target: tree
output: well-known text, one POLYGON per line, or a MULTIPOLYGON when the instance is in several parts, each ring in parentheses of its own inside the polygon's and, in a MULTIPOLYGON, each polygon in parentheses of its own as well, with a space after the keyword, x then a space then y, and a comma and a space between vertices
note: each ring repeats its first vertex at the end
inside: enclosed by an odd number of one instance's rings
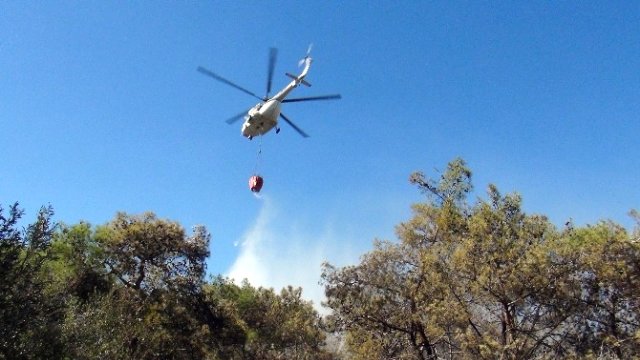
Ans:
POLYGON ((567 264, 567 281, 573 289, 572 302, 574 306, 566 322, 567 341, 572 347, 574 353, 581 357, 594 357, 605 354, 622 359, 636 357, 640 354, 640 305, 637 296, 640 290, 640 244, 622 227, 610 221, 603 221, 595 225, 573 230, 560 240, 555 248, 555 262, 567 264))
POLYGON ((409 181, 419 185, 432 201, 414 206, 414 217, 409 223, 398 225, 397 232, 402 241, 398 243, 379 241, 375 242, 373 251, 363 256, 359 265, 339 269, 325 263, 322 277, 326 287, 327 305, 334 310, 333 322, 338 331, 348 331, 347 342, 359 358, 380 358, 423 359, 434 358, 440 354, 458 351, 453 331, 465 324, 464 309, 458 308, 456 301, 451 303, 452 289, 446 280, 450 274, 446 268, 446 259, 451 258, 453 245, 465 228, 465 196, 472 188, 470 180, 472 174, 461 159, 451 162, 439 182, 424 179, 422 173, 414 173, 409 181))
POLYGON ((85 226, 72 227, 62 238, 60 243, 68 245, 68 264, 76 269, 74 277, 82 284, 76 292, 79 300, 86 300, 84 289, 89 289, 94 293, 99 290, 97 296, 86 301, 71 301, 64 329, 65 338, 69 354, 75 358, 80 358, 193 359, 216 358, 219 349, 225 341, 223 337, 226 321, 215 305, 208 303, 203 293, 204 274, 210 236, 204 227, 196 227, 192 235, 187 236, 184 230, 178 223, 159 219, 152 213, 133 216, 118 212, 114 220, 92 232, 85 226), (104 280, 106 275, 107 287, 96 286, 95 278, 104 280))
POLYGON ((42 208, 36 222, 22 232, 16 229, 23 212, 14 204, 6 217, 0 207, 0 359, 62 358, 85 359, 221 359, 234 358, 257 359, 328 359, 332 356, 323 349, 324 339, 320 318, 309 302, 302 299, 302 289, 287 287, 277 294, 271 289, 255 288, 246 283, 240 287, 219 277, 207 284, 204 278, 210 236, 204 227, 196 227, 189 236, 177 222, 160 219, 153 214, 131 215, 120 213, 109 223, 96 227, 84 222, 69 226, 62 224, 55 227, 51 222, 52 208, 42 208))
POLYGON ((259 359, 330 359, 331 355, 323 349, 325 337, 321 328, 320 317, 309 302, 302 299, 302 288, 284 287, 278 295, 272 289, 254 288, 245 280, 240 287, 229 280, 219 277, 204 288, 211 303, 217 303, 230 312, 238 325, 244 332, 246 340, 241 348, 235 348, 232 358, 259 359))
POLYGON ((16 203, 9 207, 9 212, 6 216, 0 206, 0 358, 14 359, 53 358, 60 356, 61 346, 58 330, 62 319, 62 305, 60 299, 48 295, 46 289, 50 280, 43 270, 43 265, 50 257, 50 245, 55 226, 51 223, 52 207, 41 208, 34 223, 27 226, 26 230, 22 232, 17 229, 18 222, 24 214, 16 203))
POLYGON ((530 358, 555 354, 560 337, 556 330, 564 319, 559 305, 562 301, 552 289, 558 285, 559 268, 549 266, 547 259, 549 253, 545 245, 557 236, 557 232, 544 216, 528 216, 521 211, 521 198, 516 194, 502 196, 494 186, 489 186, 489 201, 481 201, 474 206, 468 219, 468 231, 457 245, 452 257, 450 286, 454 289, 455 297, 459 304, 463 305, 468 316, 468 326, 460 337, 460 342, 465 352, 488 358, 498 353, 502 358, 513 359, 530 358))
POLYGON ((94 231, 89 223, 81 222, 71 226, 59 224, 58 230, 53 235, 53 240, 51 248, 52 257, 47 263, 47 269, 55 280, 54 288, 68 297, 73 296, 84 302, 90 301, 95 296, 99 296, 108 293, 113 287, 115 278, 108 273, 104 265, 105 261, 104 249, 96 241, 94 231))
POLYGON ((580 358, 606 355, 620 359, 638 356, 639 310, 636 298, 640 274, 638 246, 624 229, 610 222, 580 229, 568 228, 559 232, 543 215, 528 215, 523 212, 519 194, 502 195, 494 185, 489 186, 486 200, 479 199, 471 205, 467 199, 472 188, 470 171, 462 159, 454 159, 437 181, 426 179, 422 173, 414 173, 409 179, 427 196, 427 201, 413 206, 413 218, 397 227, 399 242, 375 241, 373 250, 363 256, 358 265, 338 268, 325 263, 323 274, 328 306, 334 310, 332 322, 338 331, 346 332, 347 345, 355 358, 448 359, 548 359, 561 357, 580 358))
POLYGON ((178 223, 159 219, 152 213, 147 213, 137 216, 131 216, 124 213, 118 213, 110 223, 96 230, 96 241, 101 244, 105 252, 105 262, 111 274, 117 277, 124 286, 136 290, 145 295, 150 294, 153 290, 198 287, 202 284, 205 272, 205 261, 209 254, 208 247, 210 237, 205 228, 201 226, 195 227, 193 235, 187 237, 184 230, 178 223))

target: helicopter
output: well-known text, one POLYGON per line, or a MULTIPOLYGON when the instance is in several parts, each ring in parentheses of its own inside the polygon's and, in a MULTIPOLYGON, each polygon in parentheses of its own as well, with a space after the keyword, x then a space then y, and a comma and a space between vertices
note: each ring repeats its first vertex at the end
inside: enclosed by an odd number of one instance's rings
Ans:
POLYGON ((273 96, 270 96, 272 85, 272 81, 277 55, 277 48, 270 48, 269 54, 267 82, 265 97, 261 97, 241 86, 201 66, 196 69, 200 72, 260 100, 260 102, 248 110, 240 113, 226 120, 229 125, 243 118, 245 118, 241 128, 242 135, 250 140, 256 136, 263 135, 275 128, 277 133, 279 133, 278 118, 281 118, 303 137, 310 137, 286 116, 281 111, 281 106, 283 103, 308 101, 340 99, 341 95, 337 94, 318 96, 295 98, 286 98, 292 90, 301 84, 310 87, 311 85, 305 79, 312 63, 312 59, 310 55, 311 49, 310 45, 305 56, 299 63, 299 66, 304 66, 302 72, 297 76, 290 73, 284 74, 293 80, 273 96))

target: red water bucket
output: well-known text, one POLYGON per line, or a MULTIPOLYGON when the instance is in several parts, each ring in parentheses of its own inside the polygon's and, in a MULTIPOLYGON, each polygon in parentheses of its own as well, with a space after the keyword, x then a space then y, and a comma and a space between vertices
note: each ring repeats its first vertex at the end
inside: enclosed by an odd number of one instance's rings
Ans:
POLYGON ((258 175, 254 175, 250 177, 249 182, 249 188, 252 192, 259 193, 263 185, 263 178, 258 175))

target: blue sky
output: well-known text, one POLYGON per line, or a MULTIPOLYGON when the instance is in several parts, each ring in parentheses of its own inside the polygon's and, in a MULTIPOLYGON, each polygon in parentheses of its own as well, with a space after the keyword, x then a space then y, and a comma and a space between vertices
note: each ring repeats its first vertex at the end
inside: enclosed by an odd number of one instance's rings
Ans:
POLYGON ((104 224, 118 211, 137 213, 148 210, 185 225, 205 224, 213 235, 209 272, 245 277, 262 286, 302 285, 310 298, 319 301, 319 263, 326 260, 343 265, 357 260, 375 238, 394 239, 394 225, 410 216, 409 205, 424 198, 406 182, 409 174, 419 169, 432 176, 456 156, 464 157, 473 171, 477 195, 482 196, 488 183, 495 183, 504 192, 521 192, 526 212, 547 214, 557 225, 571 217, 579 226, 608 217, 631 228, 627 212, 639 205, 640 152, 638 145, 640 102, 640 3, 632 1, 500 2, 354 2, 231 2, 32 1, 0 3, 0 204, 19 201, 32 219, 40 205, 53 204, 58 221, 104 224), (307 78, 314 86, 294 90, 294 97, 341 93, 343 100, 283 105, 283 111, 312 137, 304 140, 283 123, 281 134, 269 133, 263 139, 260 171, 266 183, 259 199, 248 192, 247 181, 254 168, 258 143, 240 136, 240 122, 230 127, 223 120, 255 104, 254 99, 196 72, 198 66, 206 67, 261 95, 265 88, 268 47, 280 49, 273 82, 276 91, 288 82, 283 72, 294 72, 309 43, 313 43, 314 62, 307 78))

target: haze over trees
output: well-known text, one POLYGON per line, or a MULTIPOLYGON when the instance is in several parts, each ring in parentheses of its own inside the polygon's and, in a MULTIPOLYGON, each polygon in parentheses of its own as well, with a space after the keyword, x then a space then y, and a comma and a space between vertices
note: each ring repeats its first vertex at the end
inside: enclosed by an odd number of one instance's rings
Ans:
POLYGON ((136 215, 120 213, 102 226, 53 224, 53 208, 42 208, 33 223, 21 228, 23 213, 16 203, 0 209, 0 359, 466 359, 628 359, 640 356, 640 244, 640 215, 630 212, 638 225, 633 231, 608 220, 578 228, 570 223, 559 229, 543 215, 525 214, 518 194, 503 194, 491 184, 484 199, 471 199, 472 173, 463 160, 455 158, 436 180, 419 173, 412 174, 409 181, 425 194, 425 201, 412 206, 414 216, 396 227, 397 241, 379 241, 354 265, 343 267, 324 264, 322 278, 331 315, 321 318, 310 302, 304 300, 301 288, 287 287, 278 292, 219 277, 206 278, 205 261, 209 255, 210 233, 202 226, 188 232, 178 223, 147 213, 136 215))

